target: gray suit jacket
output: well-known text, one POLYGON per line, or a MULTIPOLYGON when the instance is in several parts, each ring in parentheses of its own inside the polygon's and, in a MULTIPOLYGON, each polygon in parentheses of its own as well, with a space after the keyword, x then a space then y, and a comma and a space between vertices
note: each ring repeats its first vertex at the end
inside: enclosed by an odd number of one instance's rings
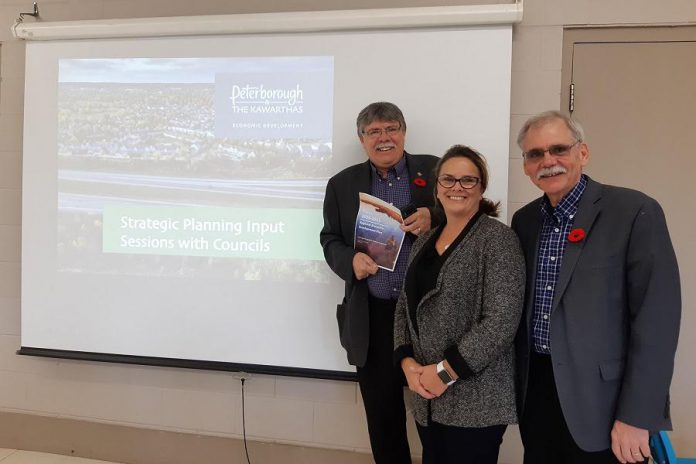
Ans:
POLYGON ((397 360, 411 355, 422 365, 434 364, 446 358, 458 373, 459 379, 438 398, 428 400, 413 394, 413 411, 415 419, 422 425, 427 425, 429 412, 433 421, 446 425, 462 427, 483 427, 517 422, 514 371, 514 354, 513 341, 521 315, 525 281, 524 262, 518 239, 509 227, 485 215, 481 215, 464 238, 446 259, 437 277, 437 285, 417 302, 414 267, 418 266, 424 245, 437 239, 433 230, 418 239, 414 245, 405 284, 396 308, 394 340, 397 360), (417 321, 418 330, 413 326, 413 314, 417 321))
MULTIPOLYGON (((678 267, 661 207, 655 200, 637 191, 599 184, 590 179, 579 205, 573 228, 583 228, 587 236, 580 242, 567 243, 553 300, 551 319, 551 356, 556 386, 564 415, 570 431, 577 444, 586 451, 599 451, 610 447, 610 432, 615 419, 652 431, 670 428, 669 393, 679 329, 681 305, 678 267)), ((515 213, 511 224, 520 239, 527 262, 527 277, 525 311, 516 340, 520 407, 523 411, 527 384, 529 354, 533 343, 531 330, 539 234, 542 221, 539 198, 515 213)))
MULTIPOLYGON (((354 243, 355 220, 359 207, 359 192, 369 193, 371 189, 371 170, 369 160, 345 169, 331 178, 327 185, 323 209, 324 225, 320 233, 320 239, 326 261, 331 268, 345 283, 345 295, 343 300, 337 307, 337 318, 341 344, 346 350, 349 363, 360 367, 364 366, 367 355, 369 335, 368 292, 367 279, 357 280, 353 272, 352 261, 355 254, 354 243)), ((432 207, 434 203, 433 190, 435 185, 434 168, 439 158, 431 155, 412 155, 405 153, 406 160, 411 180, 421 176, 427 185, 420 187, 411 182, 411 203, 419 207, 432 207)), ((437 217, 433 215, 433 221, 437 222, 437 217)))

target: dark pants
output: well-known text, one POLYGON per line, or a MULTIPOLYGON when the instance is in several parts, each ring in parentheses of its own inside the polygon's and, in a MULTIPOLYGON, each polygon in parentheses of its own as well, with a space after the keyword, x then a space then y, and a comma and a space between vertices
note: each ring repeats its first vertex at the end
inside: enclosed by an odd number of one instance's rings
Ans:
POLYGON ((423 464, 496 464, 498 460, 499 450, 507 425, 500 425, 478 428, 457 427, 443 425, 432 421, 427 427, 416 424, 423 447, 423 464))
POLYGON ((525 409, 520 420, 520 431, 524 449, 524 464, 619 464, 611 449, 594 452, 587 452, 578 447, 569 431, 561 409, 553 375, 553 370, 550 356, 532 352, 530 361, 527 392, 525 403, 525 409))
POLYGON ((411 464, 411 459, 406 430, 406 415, 403 396, 404 378, 401 369, 394 365, 393 356, 393 332, 395 301, 378 299, 370 297, 369 303, 370 325, 369 344, 366 365, 357 369, 358 380, 365 408, 372 451, 376 464, 411 464))

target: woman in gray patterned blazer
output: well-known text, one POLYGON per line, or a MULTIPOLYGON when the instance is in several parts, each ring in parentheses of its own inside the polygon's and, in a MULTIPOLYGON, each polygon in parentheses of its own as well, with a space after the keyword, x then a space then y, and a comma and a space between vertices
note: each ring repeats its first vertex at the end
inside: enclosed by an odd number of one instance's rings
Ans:
POLYGON ((483 197, 488 181, 487 166, 482 156, 468 147, 456 145, 447 151, 436 167, 436 198, 446 217, 446 223, 420 236, 413 246, 410 263, 395 313, 395 360, 401 365, 413 396, 413 410, 422 444, 424 464, 466 463, 495 464, 506 426, 517 421, 515 396, 513 340, 522 310, 525 280, 524 260, 517 237, 511 229, 490 216, 497 217, 499 205, 483 197))

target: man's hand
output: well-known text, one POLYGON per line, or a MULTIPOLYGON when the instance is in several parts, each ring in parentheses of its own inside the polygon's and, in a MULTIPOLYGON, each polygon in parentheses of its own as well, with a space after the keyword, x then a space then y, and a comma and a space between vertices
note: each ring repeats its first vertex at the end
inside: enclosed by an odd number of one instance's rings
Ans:
POLYGON ((611 433, 612 450, 617 459, 623 464, 628 463, 640 463, 650 456, 649 439, 649 434, 648 430, 635 427, 617 420, 615 420, 611 433))
POLYGON ((421 383, 426 390, 435 396, 438 397, 446 391, 448 387, 440 378, 437 374, 437 364, 432 364, 422 367, 423 371, 420 379, 421 383))
POLYGON ((358 280, 362 280, 370 275, 374 275, 378 271, 378 267, 374 261, 366 253, 359 252, 354 255, 353 260, 353 270, 355 275, 358 280))
POLYGON ((421 383, 421 375, 423 371, 423 366, 418 363, 413 357, 408 357, 401 360, 401 366, 408 384, 409 389, 415 393, 426 399, 432 399, 436 396, 426 390, 421 383))
POLYGON ((401 229, 406 232, 410 232, 416 235, 426 232, 431 229, 431 217, 429 209, 424 207, 420 207, 411 215, 404 219, 401 229))

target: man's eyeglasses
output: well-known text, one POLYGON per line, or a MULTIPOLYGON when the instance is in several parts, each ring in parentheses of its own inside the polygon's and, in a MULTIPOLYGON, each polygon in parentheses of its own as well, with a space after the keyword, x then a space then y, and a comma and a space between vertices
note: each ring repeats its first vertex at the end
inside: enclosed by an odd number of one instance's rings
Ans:
POLYGON ((371 139, 374 139, 380 137, 382 133, 385 133, 386 135, 391 137, 401 131, 400 125, 395 126, 390 126, 383 129, 377 128, 371 129, 367 131, 363 130, 361 131, 363 135, 371 139))
POLYGON ((444 188, 453 188, 458 181, 463 189, 471 189, 480 183, 480 178, 473 176, 464 176, 460 178, 456 178, 452 176, 448 175, 442 175, 437 178, 437 182, 444 188))
POLYGON ((528 161, 538 161, 544 158, 546 152, 548 152, 551 156, 556 157, 563 157, 569 154, 571 149, 575 146, 581 142, 577 141, 571 145, 561 144, 550 145, 547 149, 536 148, 528 150, 527 152, 523 152, 523 157, 528 161))

